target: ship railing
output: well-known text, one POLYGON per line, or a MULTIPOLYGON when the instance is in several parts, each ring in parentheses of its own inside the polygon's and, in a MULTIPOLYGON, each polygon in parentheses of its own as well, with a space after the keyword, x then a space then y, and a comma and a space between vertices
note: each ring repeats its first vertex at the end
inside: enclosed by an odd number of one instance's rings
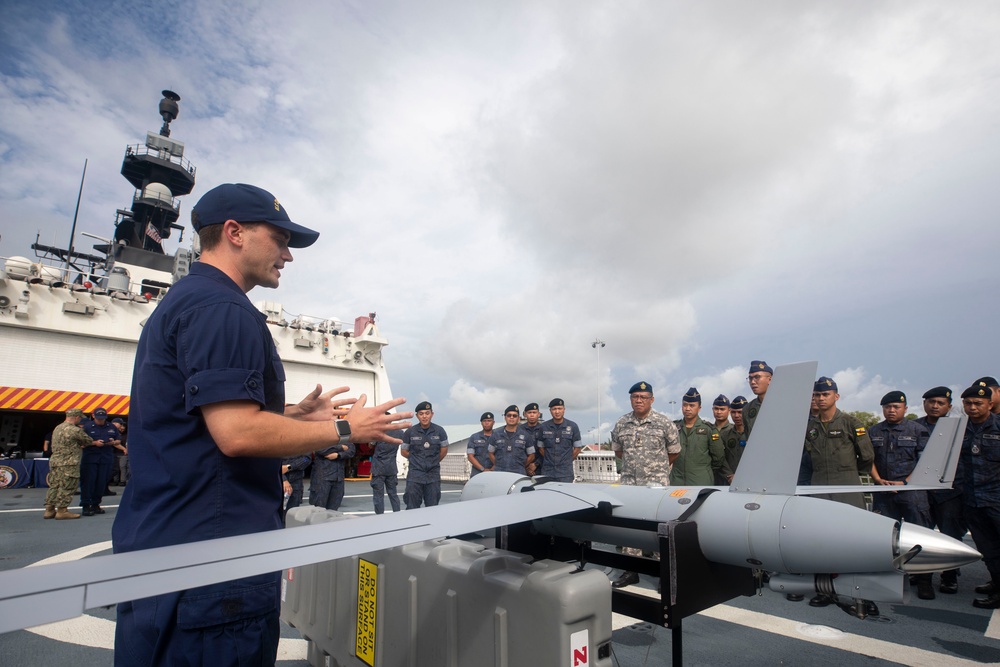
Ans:
POLYGON ((32 262, 23 257, 8 257, 0 256, 3 266, 0 278, 22 281, 30 285, 43 285, 50 288, 64 288, 74 292, 85 292, 98 296, 109 295, 120 300, 125 300, 143 303, 161 299, 169 286, 165 284, 147 284, 148 281, 135 283, 124 273, 113 271, 109 274, 102 275, 91 271, 83 271, 61 264, 46 263, 39 261, 32 262))
POLYGON ((180 156, 174 155, 167 150, 156 148, 151 148, 143 144, 136 144, 126 146, 126 157, 131 156, 151 156, 178 165, 192 176, 195 176, 196 168, 192 165, 190 161, 180 156))
POLYGON ((179 215, 180 207, 180 200, 167 193, 161 193, 148 188, 145 190, 137 189, 133 196, 133 203, 146 204, 153 202, 158 202, 166 204, 176 213, 179 215))

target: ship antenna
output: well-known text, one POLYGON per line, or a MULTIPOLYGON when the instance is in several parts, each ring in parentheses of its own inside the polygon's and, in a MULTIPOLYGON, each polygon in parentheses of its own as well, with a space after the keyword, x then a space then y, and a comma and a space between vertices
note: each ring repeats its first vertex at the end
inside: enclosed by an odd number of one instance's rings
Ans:
POLYGON ((179 112, 179 107, 177 103, 181 99, 179 95, 170 90, 162 90, 163 99, 159 102, 159 112, 164 121, 160 131, 160 135, 166 137, 170 137, 170 130, 169 125, 177 116, 179 112))

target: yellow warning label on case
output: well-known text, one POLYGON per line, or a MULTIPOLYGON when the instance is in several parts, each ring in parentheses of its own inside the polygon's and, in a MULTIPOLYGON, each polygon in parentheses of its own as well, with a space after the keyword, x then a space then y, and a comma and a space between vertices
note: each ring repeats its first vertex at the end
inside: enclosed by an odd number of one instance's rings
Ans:
POLYGON ((358 575, 358 593, 356 643, 356 656, 371 667, 375 666, 375 650, 377 607, 377 583, 378 565, 359 558, 358 575))

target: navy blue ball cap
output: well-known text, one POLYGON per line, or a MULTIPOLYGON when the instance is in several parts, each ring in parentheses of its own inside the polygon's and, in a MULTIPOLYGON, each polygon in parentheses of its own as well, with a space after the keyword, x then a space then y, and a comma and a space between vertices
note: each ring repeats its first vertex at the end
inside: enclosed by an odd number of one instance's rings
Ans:
POLYGON ((695 387, 690 387, 681 400, 685 403, 701 403, 701 395, 695 387))
POLYGON ((640 392, 647 392, 651 394, 653 393, 653 389, 649 382, 641 381, 634 384, 629 390, 629 394, 640 392))
POLYGON ((765 372, 773 375, 773 370, 765 361, 759 360, 755 360, 751 362, 748 374, 752 374, 756 372, 765 372))
POLYGON ((732 410, 741 410, 747 405, 748 401, 744 396, 741 395, 734 398, 731 403, 730 406, 732 410))
POLYGON ((290 221, 286 211, 277 198, 267 191, 253 185, 238 183, 228 183, 217 186, 205 193, 193 208, 192 222, 196 231, 213 224, 221 224, 230 219, 241 223, 265 222, 290 232, 289 247, 302 248, 312 245, 319 238, 319 232, 307 228, 290 221))
POLYGON ((831 378, 822 375, 814 384, 813 392, 838 391, 837 383, 831 378))
POLYGON ((112 423, 125 425, 124 424, 124 420, 116 417, 117 418, 112 419, 112 423))
POLYGON ((481 416, 480 420, 481 422, 487 420, 494 420, 494 416, 492 412, 484 412, 481 416))
POLYGON ((940 386, 927 390, 922 397, 923 399, 940 398, 944 398, 951 402, 952 398, 952 392, 950 388, 945 386, 940 386))
POLYGON ((93 413, 93 418, 106 418, 108 413, 105 408, 101 407, 95 409, 93 413))
POLYGON ((893 391, 884 395, 881 400, 880 405, 884 406, 891 403, 900 403, 907 404, 905 393, 898 391, 893 391))
POLYGON ((713 406, 729 407, 731 404, 729 399, 725 395, 721 394, 713 400, 713 406))
POLYGON ((548 405, 549 408, 558 407, 564 407, 565 405, 563 399, 559 398, 553 398, 548 405))
POLYGON ((992 389, 989 387, 985 387, 977 383, 965 390, 961 395, 961 399, 972 398, 984 398, 988 400, 992 400, 992 389))
POLYGON ((428 410, 432 411, 432 404, 428 401, 423 401, 418 403, 415 408, 415 412, 419 412, 421 411, 428 410))

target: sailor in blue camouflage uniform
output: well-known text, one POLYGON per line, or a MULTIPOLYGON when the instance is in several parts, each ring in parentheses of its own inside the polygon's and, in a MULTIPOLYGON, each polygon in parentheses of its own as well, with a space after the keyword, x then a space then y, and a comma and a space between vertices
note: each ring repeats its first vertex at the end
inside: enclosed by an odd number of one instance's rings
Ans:
POLYGON ((712 424, 700 418, 701 396, 696 387, 691 387, 682 398, 682 410, 683 418, 674 422, 679 434, 681 449, 679 456, 673 461, 670 474, 670 484, 676 486, 710 486, 714 484, 716 474, 728 478, 732 473, 726 462, 724 449, 719 433, 712 424))
MULTIPOLYGON (((376 514, 384 514, 384 495, 388 495, 393 512, 400 512, 400 503, 397 491, 398 478, 397 454, 400 445, 389 442, 379 441, 375 443, 373 452, 371 457, 370 482, 373 492, 373 506, 376 514)), ((401 440, 403 435, 403 430, 394 430, 388 434, 391 438, 401 440)))
POLYGON ((548 405, 552 418, 542 424, 539 432, 540 438, 536 443, 536 448, 540 451, 543 458, 541 474, 555 481, 569 483, 573 482, 575 477, 573 465, 582 448, 582 437, 578 424, 565 418, 565 404, 562 398, 553 398, 548 405))
MULTIPOLYGON (((531 402, 525 405, 524 414, 525 422, 520 426, 533 437, 536 443, 539 441, 541 425, 541 414, 538 403, 531 402)), ((542 453, 538 450, 536 445, 536 449, 533 461, 528 465, 528 474, 533 475, 540 472, 544 459, 542 453)))
POLYGON ((985 609, 1000 609, 1000 416, 991 412, 992 390, 977 383, 962 392, 963 408, 968 418, 960 456, 963 478, 963 496, 965 516, 977 548, 981 553, 992 580, 975 588, 977 593, 985 593, 986 597, 974 599, 973 606, 985 609))
MULTIPOLYGON (((895 389, 881 398, 884 420, 870 427, 868 433, 872 443, 874 454, 871 476, 876 485, 900 487, 898 492, 873 493, 873 511, 888 517, 929 528, 933 527, 926 491, 904 491, 905 486, 927 444, 930 433, 923 425, 905 418, 907 406, 905 393, 895 389)), ((931 574, 920 574, 910 578, 917 586, 919 599, 935 599, 931 574)))
POLYGON ((488 450, 493 467, 496 471, 530 475, 529 470, 534 468, 533 464, 536 450, 534 436, 520 424, 519 408, 515 405, 510 405, 504 410, 505 427, 494 431, 488 450))
POLYGON ((356 448, 354 442, 339 443, 315 452, 309 494, 309 503, 314 506, 336 511, 340 508, 345 494, 346 484, 346 469, 348 461, 356 455, 356 448))
MULTIPOLYGON (((319 385, 300 403, 285 407, 283 368, 264 317, 245 296, 254 286, 277 287, 282 268, 293 259, 288 248, 308 247, 319 234, 292 222, 274 195, 249 184, 224 184, 204 194, 192 211, 192 224, 200 239, 202 254, 189 273, 173 284, 143 327, 137 347, 131 392, 129 453, 131 473, 111 530, 115 554, 282 529, 281 459, 356 437, 363 443, 383 437, 387 429, 402 426, 384 413, 402 403, 402 398, 366 408, 366 397, 333 400, 344 388, 323 393, 319 385)), ((131 601, 118 605, 114 658, 116 667, 160 665, 207 665, 215 667, 275 665, 279 638, 280 573, 272 572, 131 601)))
MULTIPOLYGON (((964 518, 961 463, 960 463, 951 489, 932 490, 928 493, 929 507, 933 525, 944 534, 961 541, 968 531, 968 527, 964 518)), ((926 427, 929 433, 933 433, 935 425, 940 418, 948 416, 952 408, 952 390, 945 386, 937 386, 925 392, 922 397, 925 416, 918 418, 916 422, 926 427)), ((955 594, 958 590, 958 577, 961 571, 957 568, 941 572, 938 591, 948 594, 955 594)))
POLYGON ((439 504, 441 493, 440 461, 446 456, 449 444, 447 434, 442 427, 432 422, 433 414, 432 404, 426 400, 416 406, 415 413, 419 423, 406 430, 402 438, 401 453, 408 461, 407 483, 404 498, 407 510, 419 508, 422 504, 429 507, 439 504))
POLYGON ((488 449, 493 437, 495 420, 492 412, 486 412, 481 415, 480 422, 483 428, 478 432, 470 436, 467 447, 467 458, 471 467, 470 478, 480 473, 491 469, 492 465, 488 449))
POLYGON ((743 420, 743 412, 747 404, 747 399, 741 395, 734 398, 730 404, 730 415, 733 423, 725 427, 720 432, 720 439, 723 444, 727 465, 732 474, 727 475, 718 474, 716 484, 721 485, 727 485, 731 483, 747 444, 748 435, 743 420))
POLYGON ((100 507, 114 461, 114 444, 120 443, 120 432, 107 418, 106 408, 100 407, 93 411, 93 419, 83 424, 82 428, 93 441, 92 445, 84 448, 80 471, 82 516, 93 516, 97 514, 104 514, 105 510, 100 507))

